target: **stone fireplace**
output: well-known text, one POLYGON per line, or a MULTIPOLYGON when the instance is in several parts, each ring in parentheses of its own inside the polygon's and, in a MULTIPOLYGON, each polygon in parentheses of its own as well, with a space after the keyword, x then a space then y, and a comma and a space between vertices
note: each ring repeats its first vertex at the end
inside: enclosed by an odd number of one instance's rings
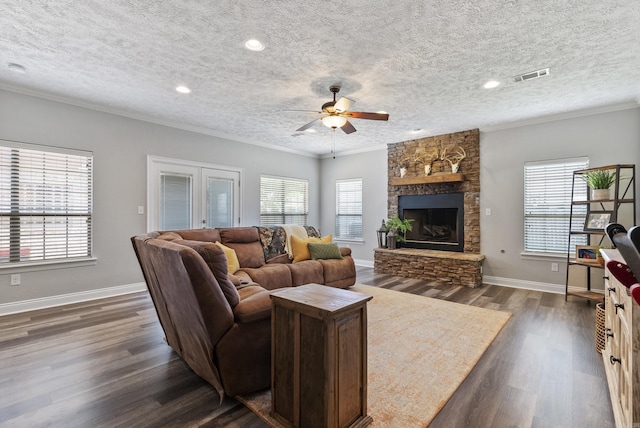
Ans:
POLYGON ((407 241, 397 250, 376 249, 374 259, 374 272, 474 287, 482 284, 482 263, 484 256, 480 254, 480 172, 479 129, 396 143, 388 145, 388 217, 412 218, 413 231, 406 235, 407 241), (467 156, 459 162, 459 170, 452 172, 450 153, 463 153, 467 156), (426 175, 425 160, 427 154, 431 155, 430 172, 426 175))

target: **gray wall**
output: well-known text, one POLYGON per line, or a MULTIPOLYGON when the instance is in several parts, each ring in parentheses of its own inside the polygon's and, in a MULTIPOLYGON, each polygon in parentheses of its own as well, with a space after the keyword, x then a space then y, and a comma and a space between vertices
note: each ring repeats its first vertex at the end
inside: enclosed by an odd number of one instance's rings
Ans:
POLYGON ((137 283, 143 280, 129 240, 130 236, 146 232, 146 216, 137 214, 137 205, 146 206, 146 168, 147 154, 243 168, 242 199, 244 225, 259 225, 259 177, 261 173, 273 175, 308 179, 310 188, 310 224, 319 224, 319 159, 277 151, 101 112, 6 91, 0 91, 0 139, 92 151, 94 156, 94 253, 98 260, 95 266, 21 272, 21 286, 10 286, 10 272, 0 271, 0 304, 137 283))
POLYGON ((357 262, 373 266, 373 251, 377 246, 377 238, 376 231, 380 226, 382 220, 387 218, 387 149, 383 149, 369 152, 332 158, 324 158, 321 162, 321 199, 320 224, 322 234, 330 233, 335 234, 335 197, 335 181, 341 179, 362 178, 363 194, 363 242, 359 243, 339 241, 341 246, 348 246, 352 248, 352 256, 357 262))
POLYGON ((508 284, 518 280, 565 285, 566 264, 564 260, 544 260, 524 258, 521 254, 523 250, 523 171, 525 162, 583 156, 588 156, 590 167, 622 163, 640 164, 640 109, 636 108, 613 112, 580 117, 490 132, 481 132, 481 251, 486 256, 484 275, 510 280, 501 282, 508 284), (551 272, 551 261, 559 263, 559 272, 551 272), (485 216, 485 208, 491 208, 492 216, 485 216))

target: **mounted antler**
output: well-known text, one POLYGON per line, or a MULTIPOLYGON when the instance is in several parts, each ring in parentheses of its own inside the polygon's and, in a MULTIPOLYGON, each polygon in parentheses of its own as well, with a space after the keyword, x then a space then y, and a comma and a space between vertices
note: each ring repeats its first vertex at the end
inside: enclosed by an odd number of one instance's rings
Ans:
POLYGON ((443 155, 444 160, 446 160, 451 164, 452 173, 457 173, 458 171, 460 162, 466 157, 466 153, 462 147, 458 146, 452 156, 446 156, 446 149, 443 155))
POLYGON ((399 163, 400 167, 400 174, 401 178, 405 176, 407 172, 409 165, 411 161, 412 160, 410 156, 405 156, 407 157, 402 158, 399 163))
POLYGON ((439 153, 437 148, 432 149, 434 150, 428 151, 419 151, 421 152, 416 151, 415 156, 415 162, 419 162, 423 164, 424 168, 425 175, 429 175, 431 171, 433 162, 439 158, 439 153))

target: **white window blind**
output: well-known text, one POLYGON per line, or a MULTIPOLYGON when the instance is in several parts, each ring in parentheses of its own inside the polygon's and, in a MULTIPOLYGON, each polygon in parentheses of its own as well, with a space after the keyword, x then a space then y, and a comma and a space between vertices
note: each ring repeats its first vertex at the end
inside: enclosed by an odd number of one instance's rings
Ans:
MULTIPOLYGON (((588 168, 588 158, 578 158, 554 160, 550 161, 525 163, 524 172, 524 252, 531 252, 557 254, 566 254, 568 249, 576 245, 587 245, 587 238, 583 235, 569 235, 573 171, 588 168), (571 238, 571 247, 568 246, 571 238)), ((573 213, 574 218, 572 223, 575 231, 582 230, 584 218, 586 214, 586 206, 574 206, 573 213)), ((576 179, 574 191, 578 194, 586 194, 586 183, 582 180, 576 179)))
POLYGON ((307 225, 308 211, 308 183, 306 180, 261 176, 260 181, 260 222, 261 226, 270 226, 282 224, 292 224, 307 225))
POLYGON ((345 239, 362 239, 362 179, 349 179, 347 180, 336 180, 336 216, 335 237, 345 239))
POLYGON ((160 182, 160 228, 163 230, 169 230, 190 229, 192 226, 192 177, 188 175, 181 175, 170 173, 161 173, 160 182))
POLYGON ((92 154, 85 152, 76 152, 28 146, 16 143, 0 142, 0 266, 24 262, 44 261, 92 257, 92 154))

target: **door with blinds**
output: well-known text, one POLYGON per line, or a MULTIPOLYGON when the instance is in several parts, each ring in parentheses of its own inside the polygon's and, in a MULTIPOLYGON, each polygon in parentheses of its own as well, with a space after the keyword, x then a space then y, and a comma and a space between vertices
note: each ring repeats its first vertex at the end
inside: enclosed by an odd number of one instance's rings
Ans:
POLYGON ((149 156, 148 161, 148 230, 169 230, 211 227, 232 227, 240 224, 240 171, 229 168, 149 156))
POLYGON ((235 196, 239 194, 240 178, 239 172, 219 169, 202 168, 202 198, 204 210, 202 218, 202 227, 232 227, 240 224, 239 211, 239 198, 235 196))

